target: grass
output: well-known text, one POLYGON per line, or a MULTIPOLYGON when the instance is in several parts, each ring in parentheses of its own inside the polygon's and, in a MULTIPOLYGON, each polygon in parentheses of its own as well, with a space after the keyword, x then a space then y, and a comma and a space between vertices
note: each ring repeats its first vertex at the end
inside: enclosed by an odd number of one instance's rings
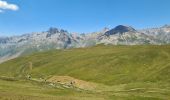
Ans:
POLYGON ((12 96, 19 96, 15 98, 19 98, 21 95, 25 100, 34 99, 47 99, 51 98, 64 100, 73 100, 77 99, 88 100, 92 99, 93 100, 99 99, 104 100, 112 99, 119 100, 166 100, 170 99, 170 46, 167 45, 161 46, 148 45, 144 46, 107 46, 99 45, 94 47, 73 49, 59 50, 54 50, 40 53, 36 53, 26 56, 21 57, 8 61, 4 63, 0 64, 0 74, 1 78, 0 85, 0 95, 4 94, 12 96), (100 87, 93 91, 84 91, 80 92, 75 89, 71 89, 65 88, 62 89, 54 87, 50 87, 49 84, 44 83, 40 82, 33 82, 29 80, 25 80, 28 75, 35 79, 48 79, 54 76, 68 76, 72 77, 76 79, 94 83, 100 87), (30 61, 32 64, 32 68, 30 68, 30 61), (27 91, 26 87, 30 87, 27 91), (101 89, 100 93, 97 89, 101 89), (16 79, 14 80, 10 78, 16 79), (8 77, 4 78, 1 77, 8 77), (43 88, 44 90, 40 89, 43 88))

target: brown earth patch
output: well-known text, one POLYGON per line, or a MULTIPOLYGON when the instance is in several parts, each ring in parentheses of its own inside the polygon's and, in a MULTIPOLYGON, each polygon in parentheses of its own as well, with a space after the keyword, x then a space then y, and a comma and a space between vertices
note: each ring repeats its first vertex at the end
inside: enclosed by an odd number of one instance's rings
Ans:
POLYGON ((73 86, 81 89, 88 90, 95 90, 97 88, 97 84, 92 82, 89 82, 81 80, 68 76, 53 76, 47 80, 47 82, 56 83, 63 84, 64 85, 73 86))

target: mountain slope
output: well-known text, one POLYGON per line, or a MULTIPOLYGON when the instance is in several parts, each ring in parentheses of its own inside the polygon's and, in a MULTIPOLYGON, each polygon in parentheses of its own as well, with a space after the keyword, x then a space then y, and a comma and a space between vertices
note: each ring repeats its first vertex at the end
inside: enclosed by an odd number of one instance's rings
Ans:
POLYGON ((157 39, 157 43, 164 44, 169 44, 170 42, 170 25, 165 25, 159 28, 154 28, 141 30, 141 32, 142 32, 153 37, 157 39))
POLYGON ((33 66, 33 70, 30 72, 34 75, 39 74, 45 75, 46 76, 56 74, 61 75, 71 75, 71 76, 87 80, 91 80, 102 83, 111 85, 117 83, 118 80, 118 84, 126 83, 126 79, 126 74, 131 80, 138 81, 143 81, 148 79, 146 78, 150 78, 148 80, 153 77, 153 80, 157 77, 161 77, 159 81, 165 81, 169 82, 170 80, 168 79, 163 79, 167 77, 160 75, 155 75, 161 73, 161 71, 169 71, 167 70, 163 70, 169 68, 169 63, 168 63, 170 55, 170 46, 115 46, 97 46, 95 47, 80 49, 73 49, 57 51, 53 51, 42 53, 34 54, 30 56, 20 57, 13 60, 11 60, 0 65, 1 71, 0 69, 0 74, 3 75, 3 74, 12 76, 16 76, 21 74, 20 72, 22 68, 21 67, 27 66, 28 62, 32 62, 33 66), (113 75, 125 75, 122 79, 117 78, 113 75), (116 78, 114 79, 108 80, 110 76, 114 76, 116 78), (151 73, 152 69, 156 72, 151 73), (93 80, 100 78, 98 77, 102 78, 99 80, 93 80), (144 70, 147 74, 143 73, 144 70), (160 73, 156 73, 157 70, 160 73), (143 77, 146 75, 147 76, 149 77, 143 77), (94 74, 96 73, 97 75, 94 74), (140 73, 139 75, 137 74, 140 73))
MULTIPOLYGON (((29 75, 33 79, 47 79, 47 80, 55 76, 59 77, 64 76, 74 77, 69 79, 81 80, 79 82, 91 82, 89 84, 93 83, 98 84, 104 84, 99 88, 103 88, 101 92, 108 97, 113 98, 111 94, 114 94, 116 98, 117 96, 125 98, 119 100, 130 100, 127 98, 139 97, 144 98, 140 100, 145 100, 150 97, 157 99, 165 100, 170 98, 170 77, 169 79, 170 73, 170 46, 110 46, 106 46, 98 45, 98 46, 86 48, 50 51, 41 53, 37 53, 29 56, 25 56, 14 59, 1 64, 0 65, 0 76, 10 77, 14 77, 18 79, 25 79, 29 75), (31 62, 31 68, 29 67, 31 62)), ((94 90, 95 92, 98 88, 94 90)))

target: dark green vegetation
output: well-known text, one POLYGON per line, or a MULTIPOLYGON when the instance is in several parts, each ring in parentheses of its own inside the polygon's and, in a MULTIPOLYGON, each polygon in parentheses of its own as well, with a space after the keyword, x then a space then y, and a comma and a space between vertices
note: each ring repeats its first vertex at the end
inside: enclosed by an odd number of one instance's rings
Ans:
POLYGON ((61 100, 113 100, 169 100, 170 98, 170 46, 107 46, 99 45, 94 47, 74 49, 62 50, 50 51, 41 53, 37 53, 27 56, 20 57, 0 64, 0 99, 8 100, 19 100, 17 99, 26 100, 34 99, 37 100, 52 100, 52 99, 56 100, 60 99, 61 100), (49 85, 52 83, 45 81, 53 76, 69 76, 81 80, 92 83, 97 87, 93 90, 83 89, 79 89, 75 87, 68 88, 61 84, 49 85))

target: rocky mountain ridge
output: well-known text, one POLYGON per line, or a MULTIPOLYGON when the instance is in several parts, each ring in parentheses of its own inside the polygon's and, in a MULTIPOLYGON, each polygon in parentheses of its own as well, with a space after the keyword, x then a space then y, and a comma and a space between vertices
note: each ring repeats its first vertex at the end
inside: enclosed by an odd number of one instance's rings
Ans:
POLYGON ((51 28, 47 31, 43 32, 37 32, 29 34, 25 34, 20 36, 4 37, 0 37, 0 62, 25 54, 30 54, 28 53, 43 51, 53 49, 60 49, 75 48, 93 46, 98 44, 102 44, 123 45, 145 45, 149 44, 154 45, 160 45, 169 44, 170 42, 170 26, 168 25, 163 26, 159 28, 153 28, 149 29, 137 30, 130 26, 120 25, 119 25, 112 29, 105 28, 104 30, 87 34, 81 34, 71 33, 65 30, 56 28, 51 28))

